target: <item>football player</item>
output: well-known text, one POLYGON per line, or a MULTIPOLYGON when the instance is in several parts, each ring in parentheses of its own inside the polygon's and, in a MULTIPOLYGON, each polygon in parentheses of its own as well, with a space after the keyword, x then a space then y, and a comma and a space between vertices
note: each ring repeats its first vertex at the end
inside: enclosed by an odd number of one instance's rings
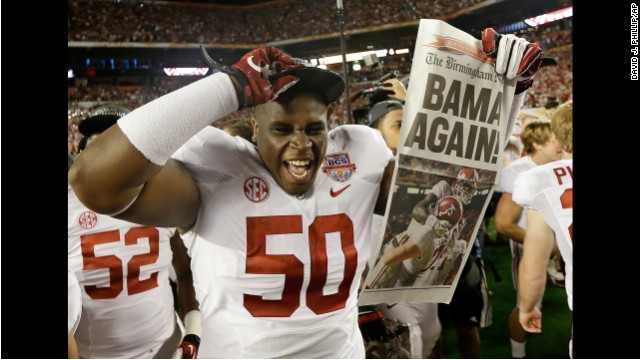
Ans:
POLYGON ((68 269, 68 359, 75 359, 79 358, 77 346, 74 335, 80 321, 82 305, 82 301, 79 283, 75 275, 71 269, 68 269))
MULTIPOLYGON (((573 224, 572 212, 573 208, 572 130, 573 114, 573 102, 569 101, 559 107, 553 115, 551 129, 562 146, 564 159, 548 163, 519 174, 515 181, 513 193, 513 200, 525 208, 528 226, 525 234, 524 251, 520 266, 520 272, 518 277, 520 302, 519 307, 519 323, 528 332, 538 333, 542 331, 542 314, 536 305, 543 296, 546 283, 546 267, 553 249, 555 239, 565 264, 565 286, 569 308, 572 310, 573 291, 573 254, 572 250, 573 224)), ((569 354, 573 358, 572 339, 569 346, 569 354)))
MULTIPOLYGON (((68 259, 70 268, 78 279, 82 295, 82 316, 75 334, 79 356, 83 358, 170 358, 179 347, 182 337, 182 325, 175 313, 173 296, 169 281, 169 271, 171 266, 181 260, 180 266, 176 266, 176 272, 184 279, 189 267, 188 255, 180 237, 175 228, 141 225, 94 212, 82 205, 70 186, 68 192, 68 259)), ((79 145, 81 153, 104 131, 116 123, 117 119, 129 112, 126 108, 110 105, 98 109, 79 124, 79 130, 84 136, 79 145)), ((177 285, 183 313, 190 313, 187 324, 192 336, 184 340, 197 346, 197 341, 194 336, 199 337, 197 304, 192 282, 182 281, 177 285)))
POLYGON ((407 287, 412 285, 420 273, 432 266, 441 255, 446 252, 446 247, 453 247, 456 243, 460 220, 462 219, 463 209, 461 201, 457 198, 452 196, 446 196, 437 200, 436 204, 431 214, 427 217, 425 224, 415 229, 409 229, 402 236, 393 238, 385 247, 379 263, 387 267, 389 275, 377 282, 372 282, 371 286, 375 288, 385 288, 397 286, 407 287))
MULTIPOLYGON (((514 161, 502 169, 498 185, 502 191, 496 210, 495 219, 495 227, 498 232, 509 237, 512 259, 512 275, 514 286, 517 292, 518 267, 522 255, 524 235, 527 227, 527 222, 521 207, 513 201, 512 195, 515 179, 518 174, 542 164, 561 159, 562 149, 552 132, 550 123, 546 121, 535 121, 530 123, 524 128, 523 135, 524 148, 527 154, 519 159, 514 161)), ((516 304, 509 318, 509 330, 512 353, 513 358, 523 358, 526 354, 527 332, 522 329, 518 320, 518 305, 516 304)), ((541 303, 537 305, 541 307, 541 303)))

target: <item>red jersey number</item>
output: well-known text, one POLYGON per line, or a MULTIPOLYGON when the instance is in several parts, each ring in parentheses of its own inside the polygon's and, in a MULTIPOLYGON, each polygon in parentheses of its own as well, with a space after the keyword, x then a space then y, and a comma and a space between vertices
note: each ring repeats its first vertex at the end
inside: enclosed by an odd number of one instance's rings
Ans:
MULTIPOLYGON (((115 255, 95 256, 95 245, 120 241, 119 230, 97 233, 80 236, 83 259, 83 270, 109 269, 109 287, 99 287, 95 285, 85 285, 85 290, 92 299, 114 299, 122 292, 124 285, 122 260, 115 255)), ((149 238, 149 253, 133 255, 127 264, 127 287, 129 296, 149 290, 158 286, 157 278, 159 271, 154 272, 148 279, 139 280, 141 266, 155 263, 159 256, 159 233, 156 227, 134 227, 125 233, 125 245, 136 245, 140 238, 149 238)))
MULTIPOLYGON (((318 216, 308 228, 310 259, 310 283, 306 292, 307 306, 317 314, 321 314, 341 309, 345 307, 357 266, 357 250, 354 245, 353 224, 349 217, 344 214, 318 216), (328 265, 326 234, 339 231, 342 251, 345 259, 343 278, 337 293, 330 295, 323 295, 323 289, 327 281, 328 265)), ((253 217, 247 219, 247 253, 246 272, 253 274, 285 274, 284 287, 281 300, 266 300, 256 295, 244 294, 244 306, 254 317, 290 317, 300 305, 300 295, 304 272, 304 264, 294 255, 266 254, 266 235, 302 233, 302 216, 272 216, 270 217, 253 217)))
MULTIPOLYGON (((562 194, 560 197, 561 204, 563 209, 571 209, 573 206, 573 190, 572 188, 570 189, 566 189, 562 194)), ((573 222, 568 228, 569 233, 571 241, 573 241, 573 222)))

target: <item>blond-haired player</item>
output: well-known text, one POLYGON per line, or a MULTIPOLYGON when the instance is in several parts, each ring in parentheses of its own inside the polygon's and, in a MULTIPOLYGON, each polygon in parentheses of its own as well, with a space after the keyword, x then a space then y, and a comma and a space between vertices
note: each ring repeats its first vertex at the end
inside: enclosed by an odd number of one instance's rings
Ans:
MULTIPOLYGON (((569 308, 572 310, 573 291, 573 248, 572 244, 573 230, 573 179, 572 144, 573 101, 569 101, 558 108, 552 117, 552 130, 562 145, 564 159, 539 166, 521 174, 516 179, 513 196, 513 200, 525 207, 528 226, 525 236, 524 253, 520 266, 520 272, 518 277, 520 302, 519 307, 519 322, 526 331, 537 333, 542 331, 542 313, 535 305, 543 296, 546 283, 546 266, 556 240, 565 265, 565 286, 569 308)), ((570 356, 574 357, 570 340, 570 356)))
MULTIPOLYGON (((496 230, 502 234, 509 237, 512 257, 512 276, 515 290, 517 290, 518 265, 522 255, 522 244, 527 223, 526 218, 523 213, 522 207, 512 200, 514 181, 518 174, 543 164, 560 159, 562 155, 562 150, 551 130, 551 124, 547 121, 535 121, 530 123, 524 128, 523 135, 524 149, 527 155, 510 163, 500 172, 499 186, 503 192, 496 208, 495 221, 496 230)), ((521 358, 525 356, 527 339, 528 335, 520 326, 517 318, 518 308, 516 304, 509 318, 509 332, 513 358, 521 358)))

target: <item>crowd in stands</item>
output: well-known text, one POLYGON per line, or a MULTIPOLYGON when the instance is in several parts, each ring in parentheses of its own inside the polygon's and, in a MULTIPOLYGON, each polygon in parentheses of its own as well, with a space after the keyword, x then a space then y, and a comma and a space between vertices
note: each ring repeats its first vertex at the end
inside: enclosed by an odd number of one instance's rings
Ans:
POLYGON ((558 65, 545 67, 539 70, 532 87, 528 90, 525 105, 531 107, 543 107, 548 98, 554 97, 561 103, 562 103, 572 98, 573 90, 573 45, 565 45, 548 51, 544 55, 556 59, 558 65))
POLYGON ((562 103, 572 98, 573 90, 573 59, 572 32, 570 28, 570 22, 566 21, 558 21, 550 24, 540 26, 536 31, 524 34, 522 35, 530 41, 539 43, 545 52, 544 56, 553 58, 557 61, 557 66, 550 66, 542 68, 538 71, 532 88, 528 90, 525 105, 532 107, 540 107, 544 106, 547 99, 554 96, 560 103, 562 103))
POLYGON ((572 43, 572 32, 570 27, 570 23, 567 19, 562 21, 558 21, 543 25, 537 28, 537 30, 532 32, 521 35, 530 41, 538 43, 544 51, 567 45, 572 43))
MULTIPOLYGON (((94 0, 69 0, 68 5, 68 41, 144 42, 254 44, 316 36, 339 32, 336 2, 332 0, 300 1, 282 1, 244 7, 234 7, 196 3, 131 0, 98 1, 94 0)), ((396 23, 413 22, 421 18, 443 18, 484 0, 436 0, 428 3, 417 0, 353 0, 345 2, 345 26, 348 31, 396 23)))
MULTIPOLYGON (((255 43, 335 33, 335 0, 325 0, 306 2, 287 0, 245 7, 234 7, 184 2, 161 2, 134 0, 97 1, 93 0, 69 0, 68 5, 69 41, 162 42, 255 43), (178 22, 171 19, 182 19, 178 22)), ((157 76, 151 78, 148 85, 122 86, 100 85, 70 86, 68 90, 68 141, 69 151, 75 152, 80 137, 76 125, 93 109, 108 103, 117 104, 133 109, 201 78, 197 77, 171 77, 157 76)), ((573 61, 571 25, 569 21, 557 21, 521 35, 532 41, 539 42, 545 51, 545 55, 555 58, 559 65, 546 67, 539 71, 533 86, 529 91, 525 106, 542 107, 550 96, 563 102, 571 98, 573 90, 573 61)), ((398 23, 423 18, 443 17, 482 1, 476 0, 443 1, 437 0, 426 5, 422 0, 381 0, 374 3, 364 0, 345 1, 348 29, 362 28, 391 23, 398 23)), ((372 87, 373 82, 391 71, 397 71, 401 77, 409 74, 411 67, 411 54, 382 57, 379 67, 362 66, 361 70, 350 72, 350 94, 372 87)), ((328 127, 332 128, 349 122, 346 96, 329 106, 328 127)), ((211 125, 219 127, 230 119, 251 118, 251 109, 228 114, 211 125)), ((360 97, 350 104, 351 110, 368 106, 365 97, 360 97)), ((342 73, 342 64, 329 65, 330 70, 342 73)))

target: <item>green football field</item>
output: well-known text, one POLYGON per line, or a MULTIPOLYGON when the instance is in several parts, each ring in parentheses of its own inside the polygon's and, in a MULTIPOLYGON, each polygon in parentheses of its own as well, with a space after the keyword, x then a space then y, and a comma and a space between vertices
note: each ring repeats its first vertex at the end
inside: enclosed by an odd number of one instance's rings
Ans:
MULTIPOLYGON (((481 358, 511 358, 511 353, 508 329, 508 318, 516 302, 516 293, 513 287, 511 276, 511 258, 508 240, 504 238, 497 240, 492 221, 488 229, 489 240, 485 244, 483 256, 489 289, 492 293, 490 300, 493 312, 493 324, 486 328, 480 329, 481 347, 481 358), (502 282, 497 282, 486 260, 491 261, 502 278, 502 282)), ((543 302, 543 330, 541 334, 531 334, 527 346, 526 358, 568 358, 568 343, 571 335, 572 313, 568 308, 565 290, 548 282, 543 302)), ((443 326, 442 335, 443 339, 442 358, 460 358, 456 335, 449 319, 441 319, 443 326)))

